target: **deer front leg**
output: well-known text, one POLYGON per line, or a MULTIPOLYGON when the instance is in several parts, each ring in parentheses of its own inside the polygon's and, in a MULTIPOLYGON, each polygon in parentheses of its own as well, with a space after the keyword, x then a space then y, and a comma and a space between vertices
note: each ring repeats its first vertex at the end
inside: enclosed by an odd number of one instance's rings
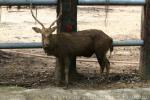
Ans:
POLYGON ((62 82, 64 78, 63 75, 64 77, 64 65, 65 67, 63 59, 59 57, 57 57, 56 61, 55 74, 55 78, 56 84, 57 86, 61 86, 62 84, 62 82))
POLYGON ((65 87, 67 90, 69 83, 69 69, 70 61, 69 57, 65 57, 65 87))

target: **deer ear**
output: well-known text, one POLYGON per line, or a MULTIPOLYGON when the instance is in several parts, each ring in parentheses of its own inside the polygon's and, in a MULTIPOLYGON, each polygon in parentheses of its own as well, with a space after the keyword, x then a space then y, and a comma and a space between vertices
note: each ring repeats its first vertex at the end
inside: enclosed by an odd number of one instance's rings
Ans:
POLYGON ((36 27, 32 27, 33 30, 37 33, 42 33, 42 30, 41 29, 36 27))

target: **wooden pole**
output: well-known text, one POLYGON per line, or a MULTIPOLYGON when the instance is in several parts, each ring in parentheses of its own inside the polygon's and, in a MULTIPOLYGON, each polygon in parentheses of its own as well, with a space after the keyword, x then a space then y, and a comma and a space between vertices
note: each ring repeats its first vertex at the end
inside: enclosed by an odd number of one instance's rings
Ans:
POLYGON ((146 0, 146 4, 143 8, 142 17, 141 22, 142 20, 141 25, 141 37, 144 41, 144 45, 141 47, 141 51, 140 66, 140 70, 142 74, 142 77, 145 79, 150 79, 150 0, 146 0))
MULTIPOLYGON (((58 0, 57 13, 58 14, 59 14, 60 8, 61 6, 62 8, 62 15, 61 19, 57 22, 58 29, 57 33, 59 34, 61 32, 76 32, 77 30, 77 0, 58 0)), ((62 60, 63 60, 63 58, 61 59, 57 59, 56 62, 56 82, 58 78, 58 80, 64 80, 64 77, 62 76, 66 76, 64 74, 64 64, 62 60)), ((76 74, 76 57, 72 57, 70 60, 69 72, 70 74, 69 74, 71 77, 71 73, 72 74, 76 74)))

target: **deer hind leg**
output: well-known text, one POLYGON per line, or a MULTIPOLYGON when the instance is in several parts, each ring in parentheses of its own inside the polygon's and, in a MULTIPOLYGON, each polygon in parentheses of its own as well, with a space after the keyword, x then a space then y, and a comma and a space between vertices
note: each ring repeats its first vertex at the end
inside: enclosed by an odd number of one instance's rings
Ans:
POLYGON ((110 68, 110 64, 109 60, 105 57, 104 59, 105 63, 106 73, 106 81, 110 80, 109 79, 109 74, 110 68))
POLYGON ((95 53, 99 64, 101 69, 100 70, 101 75, 103 73, 106 66, 105 65, 104 60, 104 56, 98 53, 95 53))
POLYGON ((98 62, 101 68, 101 75, 104 71, 105 68, 106 70, 106 81, 108 81, 109 77, 110 63, 105 54, 103 55, 99 55, 101 54, 96 53, 96 56, 98 60, 98 62))

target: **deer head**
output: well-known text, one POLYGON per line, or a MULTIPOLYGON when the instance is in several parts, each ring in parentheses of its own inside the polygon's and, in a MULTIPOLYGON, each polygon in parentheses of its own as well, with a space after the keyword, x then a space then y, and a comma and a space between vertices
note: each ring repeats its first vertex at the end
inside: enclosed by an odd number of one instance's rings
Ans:
POLYGON ((30 9, 31 13, 33 18, 34 18, 36 22, 40 24, 42 27, 43 28, 33 27, 31 28, 37 33, 41 33, 42 37, 43 47, 47 47, 49 43, 49 37, 53 35, 52 34, 57 28, 58 27, 53 25, 60 19, 60 18, 62 14, 62 10, 60 10, 60 12, 57 18, 53 23, 52 21, 52 24, 47 28, 43 25, 44 24, 40 22, 35 16, 32 10, 32 6, 31 4, 30 9))

